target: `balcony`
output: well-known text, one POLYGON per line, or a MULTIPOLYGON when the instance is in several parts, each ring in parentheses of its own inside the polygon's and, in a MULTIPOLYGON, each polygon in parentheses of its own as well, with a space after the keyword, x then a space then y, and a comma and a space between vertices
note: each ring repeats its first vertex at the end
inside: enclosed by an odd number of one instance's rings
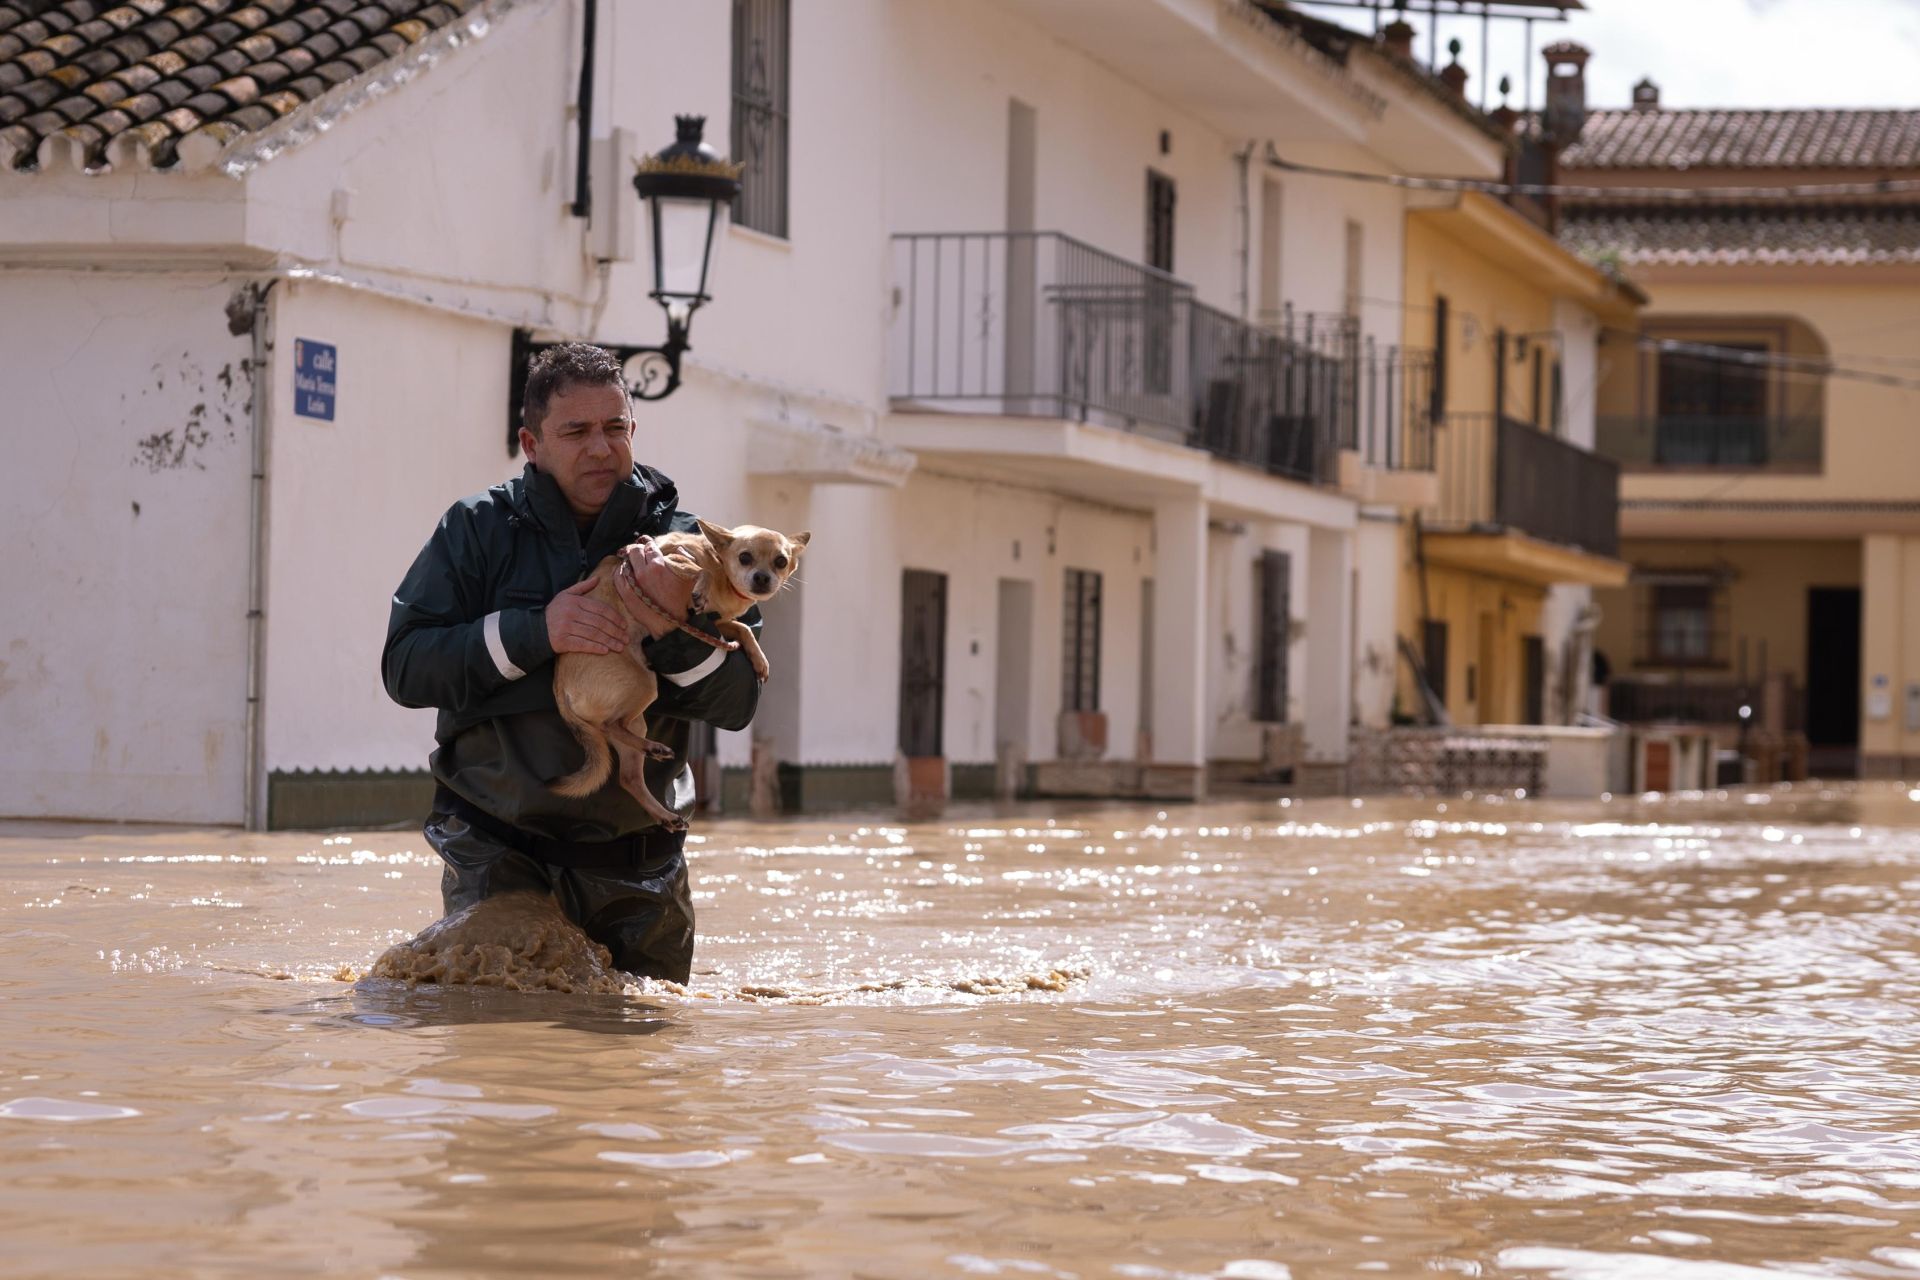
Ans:
MULTIPOLYGON (((1441 495, 1432 520, 1439 530, 1518 535, 1611 562, 1618 555, 1619 465, 1513 419, 1491 414, 1448 414, 1436 437, 1441 495)), ((1614 586, 1625 581, 1625 566, 1611 565, 1592 578, 1573 564, 1535 557, 1542 581, 1595 581, 1614 586)), ((1517 562, 1506 567, 1517 573, 1525 566, 1517 562)))
POLYGON ((1342 422, 1353 395, 1352 366, 1336 352, 1319 350, 1201 303, 1184 281, 1054 232, 908 233, 892 237, 896 307, 890 335, 889 394, 896 411, 1054 418, 1117 428, 1186 446, 1274 475, 1316 485, 1331 485, 1336 476, 1342 422))
POLYGON ((1626 470, 1680 469, 1796 473, 1819 473, 1823 464, 1824 424, 1820 415, 1774 416, 1747 414, 1660 414, 1601 416, 1597 421, 1598 451, 1615 460, 1626 470))
POLYGON ((1365 467, 1394 472, 1432 473, 1434 466, 1433 393, 1436 358, 1430 349, 1378 344, 1371 336, 1362 337, 1357 317, 1344 313, 1298 313, 1289 305, 1277 313, 1262 314, 1263 325, 1286 342, 1341 361, 1346 370, 1333 399, 1340 448, 1365 467))

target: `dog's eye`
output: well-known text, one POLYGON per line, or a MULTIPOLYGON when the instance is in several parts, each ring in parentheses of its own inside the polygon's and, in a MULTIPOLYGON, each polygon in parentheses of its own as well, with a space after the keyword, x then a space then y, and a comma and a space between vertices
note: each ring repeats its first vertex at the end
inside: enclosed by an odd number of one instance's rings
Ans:
POLYGON ((787 558, 783 555, 777 555, 772 562, 772 566, 774 570, 779 571, 784 570, 787 566, 787 558))
POLYGON ((739 557, 739 560, 742 565, 751 565, 753 558, 751 552, 742 552, 739 557))

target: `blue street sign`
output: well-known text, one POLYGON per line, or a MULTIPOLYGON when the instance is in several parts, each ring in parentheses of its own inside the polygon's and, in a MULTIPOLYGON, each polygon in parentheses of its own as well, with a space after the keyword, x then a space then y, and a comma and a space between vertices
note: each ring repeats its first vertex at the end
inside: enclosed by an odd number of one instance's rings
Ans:
POLYGON ((333 421, 337 383, 337 355, 335 346, 304 339, 295 339, 294 401, 296 414, 328 421, 333 421))

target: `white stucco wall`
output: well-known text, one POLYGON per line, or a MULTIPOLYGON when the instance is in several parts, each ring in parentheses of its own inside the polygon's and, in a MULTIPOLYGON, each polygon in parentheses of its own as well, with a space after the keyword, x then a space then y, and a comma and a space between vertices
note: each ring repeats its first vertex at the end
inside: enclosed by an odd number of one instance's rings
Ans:
POLYGON ((582 256, 579 221, 566 211, 573 194, 573 131, 566 114, 578 52, 578 5, 547 0, 514 7, 479 40, 471 40, 372 103, 344 115, 319 136, 252 169, 246 177, 248 241, 275 254, 357 275, 373 274, 446 299, 461 294, 500 311, 573 323, 591 301, 591 267, 582 256))
MULTIPOLYGON (((1055 751, 1064 569, 1103 574, 1102 698, 1112 759, 1132 757, 1140 723, 1140 581, 1154 573, 1150 515, 1081 501, 1015 464, 964 477, 929 463, 900 490, 765 474, 753 424, 792 415, 857 435, 884 431, 892 232, 997 230, 1005 224, 1008 100, 1034 107, 1037 127, 1036 221, 1137 262, 1144 254, 1148 167, 1179 183, 1175 269, 1213 307, 1259 306, 1261 167, 1248 172, 1247 259, 1242 263, 1238 139, 998 6, 903 0, 794 6, 789 237, 732 229, 719 247, 714 303, 696 318, 685 384, 670 401, 640 407, 636 455, 677 479, 685 506, 712 518, 814 532, 797 593, 768 607, 769 650, 792 656, 767 689, 767 721, 803 763, 886 763, 896 750, 901 570, 920 567, 950 574, 945 749, 955 762, 993 760, 998 581, 1035 584, 1029 746, 1037 759, 1055 751)), ((9 179, 8 193, 31 192, 34 235, 51 244, 64 225, 130 253, 220 255, 220 244, 413 294, 411 303, 317 282, 280 281, 272 292, 265 764, 269 770, 420 768, 430 743, 431 714, 392 707, 378 684, 390 591, 448 503, 518 470, 505 448, 509 337, 515 323, 615 344, 657 342, 664 328, 644 257, 597 274, 570 200, 579 5, 553 0, 522 5, 439 65, 234 182, 224 178, 9 179), (332 423, 292 412, 293 339, 335 344, 340 391, 332 423)), ((76 272, 0 274, 0 352, 31 353, 4 365, 28 500, 2 517, 35 581, 78 581, 39 617, 5 623, 0 711, 34 729, 0 746, 0 811, 234 821, 241 815, 247 513, 245 338, 227 334, 220 277, 95 277, 76 272), (81 644, 102 585, 114 603, 114 639, 81 644)), ((627 0, 603 7, 595 131, 629 128, 640 151, 666 143, 674 113, 705 112, 713 145, 729 151, 729 6, 627 0)), ((1286 176, 1280 250, 1283 293, 1304 314, 1344 307, 1346 222, 1364 226, 1362 323, 1385 343, 1399 337, 1402 197, 1388 189, 1286 176)), ((1292 553, 1294 616, 1306 614, 1309 536, 1280 503, 1268 519, 1208 537, 1207 754, 1242 759, 1259 752, 1251 700, 1255 555, 1264 546, 1292 553)), ((1361 534, 1361 634, 1390 637, 1391 554, 1361 534)), ((1310 624, 1289 655, 1295 719, 1304 682, 1327 669, 1310 624)), ((1289 148, 1301 160, 1368 167, 1359 143, 1289 148)), ((722 761, 744 763, 750 734, 721 735, 722 761)), ((1363 689, 1361 715, 1385 714, 1363 689)))
POLYGON ((1562 368, 1563 428, 1565 439, 1590 451, 1595 445, 1595 417, 1600 365, 1598 342, 1601 329, 1599 320, 1586 308, 1564 298, 1554 301, 1553 317, 1562 368))
POLYGON ((0 340, 6 393, 0 413, 9 445, 8 501, 0 506, 0 538, 9 549, 4 575, 9 606, 0 625, 0 815, 235 823, 243 813, 250 413, 249 338, 229 333, 225 308, 232 290, 214 276, 93 274, 8 270, 0 273, 0 340))
POLYGON ((1384 727, 1391 718, 1398 666, 1396 597, 1404 533, 1398 521, 1363 517, 1355 529, 1355 556, 1358 585, 1354 650, 1354 718, 1357 723, 1371 727, 1384 727))
MULTIPOLYGON (((1403 342, 1403 315, 1405 195, 1397 188, 1290 173, 1275 173, 1280 200, 1280 277, 1282 296, 1293 304, 1296 313, 1338 313, 1346 307, 1346 225, 1350 220, 1361 227, 1360 302, 1358 310, 1361 332, 1383 347, 1403 342)), ((1357 145, 1301 144, 1288 148, 1289 157, 1306 163, 1367 170, 1381 167, 1357 145)), ((1264 252, 1259 203, 1264 199, 1261 169, 1254 170, 1254 294, 1257 307, 1260 276, 1259 255, 1264 252)))
MULTIPOLYGON (((1591 682, 1590 644, 1580 627, 1592 605, 1592 588, 1564 585, 1549 588, 1541 613, 1541 630, 1547 653, 1545 707, 1548 720, 1575 719, 1585 707, 1591 682)), ((1559 338, 1562 367, 1563 430, 1566 440, 1591 451, 1596 437, 1596 397, 1602 356, 1599 349, 1600 321, 1590 310, 1564 298, 1554 302, 1553 321, 1559 338)))
POLYGON ((282 281, 270 295, 273 336, 269 473, 269 571, 267 603, 266 764, 269 770, 423 768, 432 742, 432 712, 399 708, 386 697, 378 670, 393 590, 450 503, 519 471, 521 462, 506 455, 505 432, 509 334, 503 327, 326 285, 282 281), (294 345, 297 338, 334 345, 338 358, 335 416, 331 422, 294 413, 294 345))

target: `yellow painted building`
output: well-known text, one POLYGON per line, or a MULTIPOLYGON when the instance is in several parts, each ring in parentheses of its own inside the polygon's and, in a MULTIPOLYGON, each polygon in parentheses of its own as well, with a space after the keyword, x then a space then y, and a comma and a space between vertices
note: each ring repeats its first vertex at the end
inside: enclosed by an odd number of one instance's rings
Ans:
MULTIPOLYGON (((1753 711, 1751 726, 1807 751, 1812 772, 1893 775, 1920 769, 1920 363, 1920 194, 1713 197, 1710 193, 1677 201, 1622 195, 1567 204, 1562 241, 1591 259, 1621 263, 1651 296, 1638 327, 1602 342, 1598 445, 1622 464, 1622 555, 1635 566, 1631 585, 1600 593, 1597 644, 1611 672, 1610 711, 1624 720, 1699 720, 1735 737, 1742 705, 1753 711)), ((1769 188, 1920 178, 1920 111, 1683 111, 1662 109, 1650 84, 1635 109, 1595 112, 1562 162, 1562 181, 1605 187, 1769 188)))
POLYGON ((1405 240, 1405 342, 1430 348, 1436 492, 1405 521, 1398 603, 1399 631, 1411 653, 1403 665, 1397 703, 1402 714, 1423 719, 1436 699, 1454 724, 1568 723, 1583 709, 1589 664, 1588 589, 1624 583, 1627 567, 1615 558, 1617 478, 1613 464, 1592 454, 1597 340, 1605 328, 1632 325, 1638 298, 1630 286, 1564 249, 1533 216, 1481 193, 1450 193, 1422 197, 1409 212, 1405 240))

